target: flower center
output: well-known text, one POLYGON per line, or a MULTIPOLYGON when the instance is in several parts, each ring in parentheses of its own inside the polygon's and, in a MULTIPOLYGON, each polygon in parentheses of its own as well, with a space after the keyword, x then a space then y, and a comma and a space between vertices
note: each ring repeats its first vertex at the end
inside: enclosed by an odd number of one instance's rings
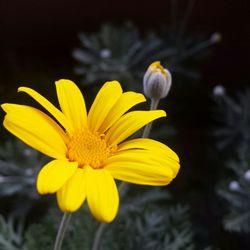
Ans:
POLYGON ((68 156, 69 160, 78 162, 80 168, 86 166, 84 165, 88 165, 94 168, 102 168, 104 164, 106 159, 116 150, 116 146, 114 147, 109 146, 105 140, 105 135, 97 133, 98 132, 93 133, 87 130, 80 131, 75 133, 71 136, 67 146, 68 146, 68 156))

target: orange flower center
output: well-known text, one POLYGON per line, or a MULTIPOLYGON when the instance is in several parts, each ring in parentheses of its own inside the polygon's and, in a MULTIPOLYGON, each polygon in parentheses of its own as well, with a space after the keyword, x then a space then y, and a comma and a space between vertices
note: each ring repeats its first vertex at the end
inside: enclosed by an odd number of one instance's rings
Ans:
POLYGON ((97 132, 93 133, 91 131, 86 130, 75 133, 71 136, 67 146, 68 146, 68 157, 70 161, 78 162, 80 168, 86 166, 84 165, 88 165, 94 168, 102 168, 104 165, 106 159, 116 150, 116 146, 112 147, 108 145, 105 139, 105 135, 97 132))

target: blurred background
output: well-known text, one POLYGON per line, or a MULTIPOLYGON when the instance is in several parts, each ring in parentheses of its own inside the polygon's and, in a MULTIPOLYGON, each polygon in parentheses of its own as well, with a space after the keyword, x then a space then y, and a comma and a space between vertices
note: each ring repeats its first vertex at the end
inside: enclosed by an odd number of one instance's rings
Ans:
MULTIPOLYGON (((147 188, 130 185, 121 202, 120 214, 116 220, 104 234, 100 249, 210 250, 215 249, 227 250, 250 249, 250 90, 249 86, 250 80, 249 68, 250 64, 250 3, 246 0, 220 0, 200 1, 196 0, 118 1, 64 1, 0 0, 0 97, 1 103, 10 102, 35 105, 27 96, 17 93, 18 86, 29 86, 56 103, 54 81, 63 78, 70 79, 77 83, 84 93, 88 107, 100 87, 106 81, 116 79, 120 81, 124 89, 142 92, 142 80, 148 66, 152 61, 158 60, 172 72, 173 84, 169 96, 160 102, 160 107, 168 112, 167 119, 155 122, 151 137, 166 143, 177 152, 181 160, 181 169, 179 175, 170 186, 162 188, 147 188)), ((54 196, 39 197, 35 188, 36 173, 48 159, 19 142, 1 126, 0 161, 0 249, 7 250, 23 249, 27 250, 52 249, 54 239, 61 215, 56 206, 54 196)), ((75 214, 65 241, 65 249, 91 249, 93 239, 98 226, 85 207, 75 214)), ((147 104, 141 108, 148 109, 147 104)), ((4 112, 0 114, 3 121, 4 112)))

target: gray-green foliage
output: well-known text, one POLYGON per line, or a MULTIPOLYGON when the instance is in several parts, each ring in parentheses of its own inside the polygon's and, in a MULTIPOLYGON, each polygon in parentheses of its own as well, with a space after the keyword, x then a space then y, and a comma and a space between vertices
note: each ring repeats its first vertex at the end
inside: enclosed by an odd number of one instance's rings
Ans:
POLYGON ((78 65, 75 69, 76 73, 82 76, 82 84, 91 84, 96 83, 101 84, 105 81, 110 80, 118 80, 131 90, 141 89, 142 78, 149 64, 157 60, 161 60, 164 66, 170 69, 172 73, 180 74, 193 79, 198 77, 198 72, 182 64, 189 59, 201 60, 201 52, 206 51, 208 47, 219 41, 211 38, 207 40, 190 39, 184 36, 175 35, 173 31, 169 29, 159 34, 151 31, 146 32, 146 35, 141 36, 137 28, 129 22, 121 26, 115 26, 109 23, 101 26, 101 28, 98 32, 91 34, 81 33, 79 37, 82 47, 73 51, 73 57, 78 61, 78 65))
POLYGON ((250 108, 250 89, 247 89, 246 91, 238 93, 235 99, 231 97, 225 92, 216 96, 216 101, 218 105, 219 109, 218 115, 218 119, 222 125, 216 129, 215 134, 218 139, 217 145, 221 150, 228 147, 233 148, 236 153, 250 147, 250 116, 249 112, 250 108))
POLYGON ((228 181, 224 181, 220 186, 217 192, 226 200, 228 204, 227 209, 227 213, 224 218, 223 222, 226 230, 238 232, 243 232, 247 233, 250 232, 250 175, 249 177, 250 171, 250 155, 248 152, 247 158, 239 158, 228 162, 227 167, 232 170, 232 177, 228 181))
POLYGON ((112 249, 116 250, 120 249, 147 250, 153 249, 158 250, 171 250, 194 249, 192 244, 193 236, 193 232, 190 224, 188 208, 185 206, 178 205, 176 206, 165 206, 164 208, 154 207, 149 207, 138 213, 134 213, 130 214, 124 218, 120 218, 115 224, 107 233, 107 237, 104 241, 102 247, 99 249, 106 250, 111 249, 109 245, 113 245, 112 249), (115 239, 112 235, 116 235, 115 239))
POLYGON ((36 190, 36 184, 35 184, 38 172, 45 163, 47 158, 36 151, 30 148, 18 140, 10 140, 0 146, 0 198, 9 197, 13 197, 12 204, 16 214, 22 216, 29 210, 33 202, 40 198, 36 190), (22 201, 25 199, 25 202, 22 201))
POLYGON ((221 126, 215 133, 218 138, 218 142, 217 145, 220 150, 226 150, 230 151, 230 156, 223 161, 229 171, 229 177, 220 183, 218 192, 227 202, 227 213, 224 217, 223 223, 226 230, 232 231, 250 233, 250 154, 250 115, 249 111, 250 105, 250 91, 248 89, 243 93, 238 93, 236 100, 232 99, 225 91, 215 98, 219 105, 221 126))
POLYGON ((143 75, 145 68, 142 68, 142 65, 145 65, 145 60, 150 63, 150 58, 149 54, 153 52, 156 47, 162 42, 154 35, 149 36, 144 40, 140 39, 137 29, 130 23, 126 23, 123 27, 117 27, 110 24, 106 24, 102 26, 99 32, 88 35, 84 33, 79 34, 79 38, 83 47, 73 51, 73 57, 79 62, 79 66, 76 69, 76 73, 83 75, 83 84, 89 84, 97 82, 100 84, 104 81, 116 79, 127 84, 133 84, 138 77, 143 75))
MULTIPOLYGON (((46 217, 38 223, 31 225, 25 234, 25 238, 23 247, 27 250, 34 250, 32 249, 41 250, 47 250, 53 249, 54 242, 56 237, 57 230, 58 230, 62 214, 58 209, 52 209, 46 217)), ((87 210, 88 209, 83 209, 73 214, 67 231, 65 241, 64 239, 63 249, 67 250, 75 250, 90 249, 91 244, 93 239, 94 231, 96 229, 97 223, 91 216, 87 210)))
MULTIPOLYGON (((166 202, 170 198, 168 193, 164 190, 156 188, 152 190, 129 190, 129 192, 138 193, 134 195, 129 194, 130 199, 123 199, 118 215, 114 222, 108 224, 101 239, 100 250, 107 250, 138 249, 148 250, 152 249, 161 250, 174 250, 193 249, 193 231, 191 227, 188 207, 181 205, 167 205, 166 202)), ((5 250, 14 250, 18 249, 27 250, 48 250, 53 249, 53 245, 62 215, 58 208, 52 208, 48 214, 37 223, 31 224, 25 232, 23 230, 23 223, 20 221, 7 220, 0 217, 0 245, 9 246, 11 248, 1 248, 5 250)), ((63 250, 87 250, 91 249, 99 223, 93 218, 85 205, 81 210, 73 214, 63 245, 63 250)))
POLYGON ((24 224, 20 221, 15 221, 13 217, 10 217, 10 218, 6 220, 4 217, 0 215, 0 250, 20 250, 22 246, 23 240, 23 226, 24 224))
POLYGON ((13 141, 9 139, 5 144, 0 146, 0 190, 1 188, 0 196, 4 197, 7 196, 18 195, 23 196, 27 198, 33 199, 39 197, 35 189, 35 184, 36 176, 39 170, 45 162, 46 158, 41 156, 41 154, 27 146, 18 140, 13 141))
MULTIPOLYGON (((188 207, 178 205, 176 206, 168 206, 164 208, 151 207, 139 212, 131 212, 124 216, 120 216, 112 223, 107 226, 101 239, 100 250, 116 250, 129 249, 134 250, 138 249, 148 250, 152 249, 161 250, 173 250, 194 249, 192 242, 193 235, 189 219, 188 207)), ((86 208, 74 214, 68 231, 64 243, 63 249, 68 250, 76 250, 91 249, 98 224, 91 216, 86 208)), ((40 250, 52 249, 55 236, 56 229, 60 220, 58 213, 53 212, 40 224, 32 225, 26 234, 25 243, 23 247, 27 250, 40 250)))

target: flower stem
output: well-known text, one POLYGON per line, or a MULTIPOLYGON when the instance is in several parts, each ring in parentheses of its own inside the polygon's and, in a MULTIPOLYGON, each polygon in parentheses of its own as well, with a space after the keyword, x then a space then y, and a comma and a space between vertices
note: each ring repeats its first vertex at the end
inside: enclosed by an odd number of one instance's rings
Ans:
MULTIPOLYGON (((152 127, 152 123, 153 122, 149 123, 145 126, 142 137, 145 138, 149 137, 150 132, 152 127)), ((157 109, 159 103, 159 99, 151 99, 150 110, 153 110, 157 109)))
MULTIPOLYGON (((105 229, 108 224, 106 223, 100 223, 100 224, 95 234, 94 241, 92 248, 92 250, 98 250, 101 238, 102 235, 105 229)), ((152 122, 148 124, 147 124, 145 128, 144 129, 142 137, 145 138, 149 136, 152 126, 152 122)), ((123 182, 120 182, 118 189, 120 195, 124 195, 124 189, 126 189, 127 183, 123 182)), ((159 100, 153 99, 151 99, 150 110, 154 110, 157 109, 159 102, 159 100)), ((56 250, 55 248, 54 250, 56 250)))
POLYGON ((95 234, 94 242, 92 248, 92 250, 98 250, 101 237, 103 233, 105 228, 106 228, 107 224, 105 223, 101 223, 98 228, 95 234))
POLYGON ((70 220, 72 214, 70 213, 64 213, 63 217, 61 221, 59 229, 57 235, 54 247, 54 250, 61 250, 62 243, 64 238, 65 233, 70 220))

